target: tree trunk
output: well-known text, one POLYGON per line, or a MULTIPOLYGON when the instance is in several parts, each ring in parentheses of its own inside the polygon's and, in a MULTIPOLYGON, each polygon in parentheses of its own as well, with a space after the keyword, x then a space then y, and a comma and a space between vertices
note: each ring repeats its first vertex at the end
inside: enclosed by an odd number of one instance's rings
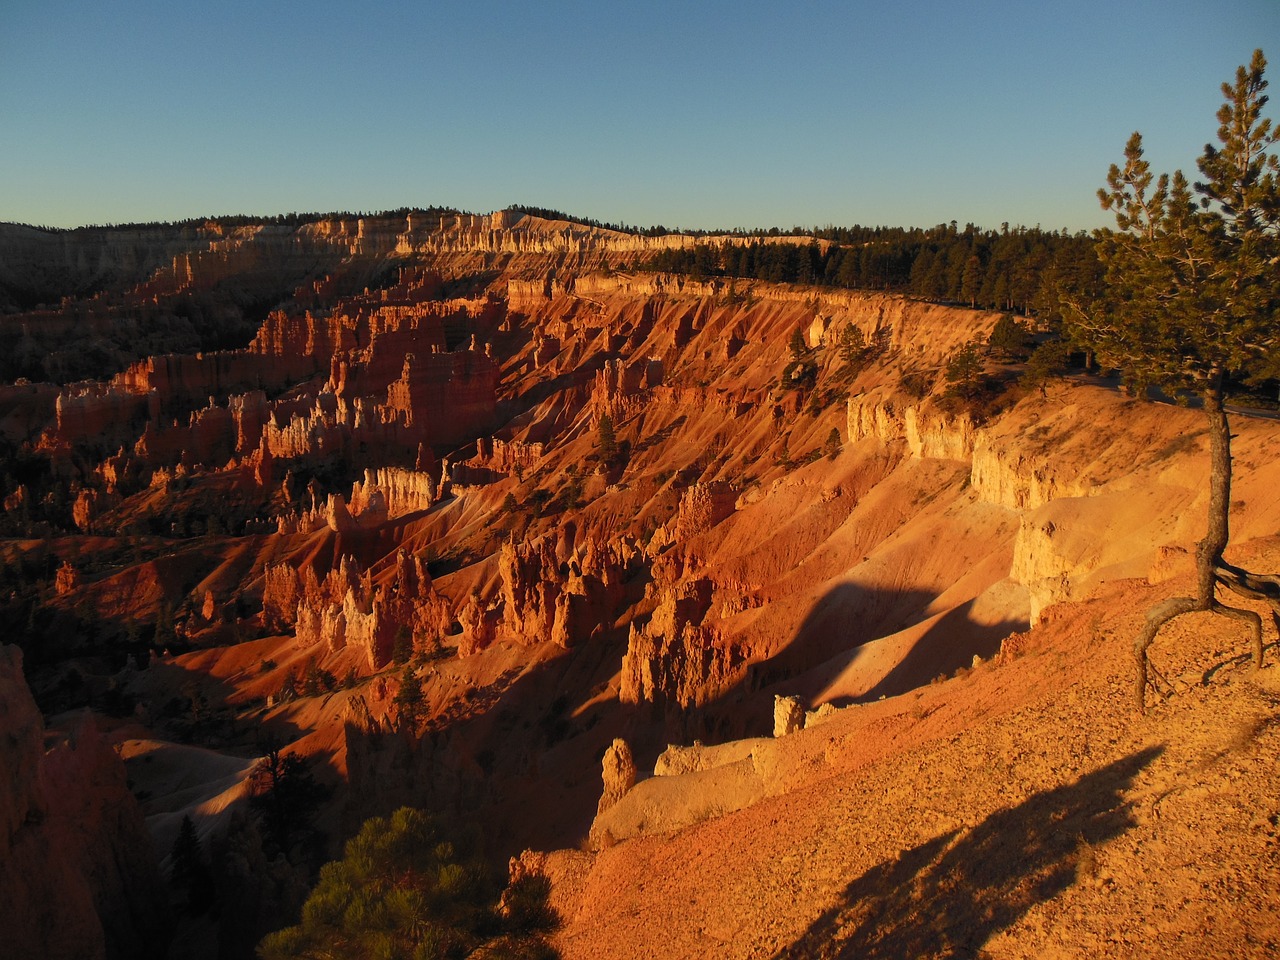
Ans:
POLYGON ((1223 400, 1222 377, 1219 373, 1202 392, 1203 410, 1208 420, 1210 443, 1210 495, 1206 536, 1197 544, 1197 598, 1203 611, 1213 607, 1217 570, 1229 541, 1229 518, 1232 465, 1229 423, 1223 400))

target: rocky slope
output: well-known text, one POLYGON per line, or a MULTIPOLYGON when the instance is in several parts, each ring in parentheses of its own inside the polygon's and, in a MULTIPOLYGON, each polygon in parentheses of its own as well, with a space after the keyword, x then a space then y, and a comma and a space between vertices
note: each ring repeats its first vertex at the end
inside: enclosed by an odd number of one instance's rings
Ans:
MULTIPOLYGON (((58 276, 64 261, 131 264, 128 282, 77 272, 97 293, 5 317, 6 330, 100 333, 185 302, 260 318, 239 346, 138 354, 92 380, 10 384, 0 389, 0 429, 14 455, 4 477, 4 611, 20 630, 33 687, 47 712, 88 704, 107 715, 161 855, 188 814, 231 876, 259 878, 257 914, 221 941, 223 956, 242 954, 257 925, 285 921, 315 850, 267 848, 245 818, 264 732, 333 791, 314 821, 329 853, 367 817, 406 802, 480 820, 497 860, 531 846, 553 881, 566 955, 1029 955, 1073 932, 1119 955, 1152 940, 1109 941, 1161 894, 1187 890, 1179 924, 1233 889, 1242 905, 1212 943, 1249 946, 1248 906, 1261 900, 1276 812, 1263 793, 1272 681, 1238 672, 1215 628, 1175 647, 1184 690, 1148 720, 1132 724, 1113 691, 1125 682, 1123 646, 1144 595, 1176 588, 1204 515, 1205 442, 1196 411, 1136 401, 1081 375, 1032 392, 1016 385, 1017 368, 986 363, 997 399, 975 406, 947 396, 942 369, 957 349, 988 336, 999 315, 878 294, 634 272, 635 260, 692 238, 648 238, 501 214, 182 230, 143 239, 64 237, 56 257, 19 230, 0 239, 58 276), (1150 789, 1206 789, 1159 808, 1187 832, 1202 815, 1231 853, 1169 873, 1142 859, 1164 836, 1131 810, 1150 789), (1195 771, 1226 722, 1217 715, 1258 719, 1240 746, 1239 803, 1257 806, 1261 834, 1239 835, 1201 799, 1232 784, 1195 771), (1104 922, 1090 864, 1150 878, 1104 922), (851 364, 838 345, 850 326, 873 348, 851 364), (1173 743, 1179 723, 1205 727, 1199 746, 1173 743)), ((1279 435, 1269 419, 1239 419, 1234 537, 1270 559, 1279 435)), ((180 949, 198 950, 188 917, 180 949)))

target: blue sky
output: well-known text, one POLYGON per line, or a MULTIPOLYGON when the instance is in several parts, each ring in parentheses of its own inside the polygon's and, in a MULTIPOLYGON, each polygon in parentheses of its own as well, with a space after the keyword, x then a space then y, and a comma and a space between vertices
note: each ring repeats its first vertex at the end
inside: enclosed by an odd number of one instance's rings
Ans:
POLYGON ((1132 129, 1143 131, 1153 165, 1191 170, 1203 144, 1214 137, 1221 86, 1259 45, 1272 59, 1272 93, 1280 96, 1280 0, 1123 0, 1046 3, 942 0, 808 2, 376 2, 0 0, 0 220, 64 226, 228 214, 447 205, 482 212, 521 202, 609 221, 699 228, 841 224, 928 225, 949 221, 1086 229, 1106 222, 1094 196, 1132 129))

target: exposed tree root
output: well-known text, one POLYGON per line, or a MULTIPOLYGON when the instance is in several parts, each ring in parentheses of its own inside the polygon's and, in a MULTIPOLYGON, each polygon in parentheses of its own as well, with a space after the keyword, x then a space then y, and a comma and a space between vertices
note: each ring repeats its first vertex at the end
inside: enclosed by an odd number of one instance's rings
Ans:
MULTIPOLYGON (((1150 679, 1154 669, 1148 661, 1147 651, 1164 625, 1185 614, 1205 611, 1243 622, 1249 626, 1253 641, 1252 650, 1255 669, 1261 669, 1263 662, 1263 634, 1261 617, 1255 612, 1226 605, 1218 601, 1211 587, 1207 596, 1170 598, 1150 608, 1143 629, 1135 641, 1133 650, 1137 665, 1135 684, 1135 704, 1140 714, 1145 714, 1146 690, 1149 685, 1159 693, 1159 687, 1150 679)), ((1272 617, 1280 633, 1280 576, 1251 573, 1217 558, 1213 566, 1213 582, 1249 599, 1267 601, 1272 607, 1272 617)))
MULTIPOLYGON (((1272 618, 1278 634, 1280 634, 1280 575, 1255 574, 1219 559, 1215 571, 1216 581, 1240 596, 1250 599, 1268 602, 1272 609, 1272 618)), ((1254 654, 1256 665, 1260 668, 1262 664, 1262 647, 1260 637, 1255 644, 1254 654)))
POLYGON ((1135 704, 1139 712, 1145 715, 1145 700, 1146 690, 1149 683, 1149 667, 1147 651, 1162 626, 1180 616, 1203 609, 1203 606, 1197 598, 1189 597, 1174 597, 1160 603, 1148 611, 1144 627, 1134 644, 1133 651, 1137 664, 1135 680, 1135 704))

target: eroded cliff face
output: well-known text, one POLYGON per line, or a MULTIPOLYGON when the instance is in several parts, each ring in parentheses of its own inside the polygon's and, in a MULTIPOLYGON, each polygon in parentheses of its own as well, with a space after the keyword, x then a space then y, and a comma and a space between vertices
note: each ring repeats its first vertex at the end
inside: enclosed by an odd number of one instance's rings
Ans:
MULTIPOLYGON (((1057 387, 1044 398, 1029 398, 994 422, 978 427, 966 416, 948 416, 898 401, 868 396, 851 398, 848 404, 849 440, 903 445, 912 458, 949 458, 969 465, 969 486, 977 500, 1011 511, 1019 520, 1009 577, 1029 589, 1033 622, 1054 603, 1085 598, 1101 577, 1144 576, 1158 557, 1175 545, 1192 543, 1203 527, 1203 479, 1207 474, 1200 417, 1195 411, 1139 403, 1082 385, 1057 387)), ((1268 442, 1263 424, 1245 421, 1240 438, 1247 448, 1268 442)))
POLYGON ((20 650, 0 645, 0 747, 5 775, 0 791, 0 895, 7 906, 1 928, 7 953, 13 957, 74 958, 164 957, 169 927, 168 902, 138 805, 127 788, 123 761, 98 733, 91 716, 78 721, 70 734, 46 751, 42 719, 24 679, 20 650))
POLYGON ((84 228, 74 231, 49 232, 17 224, 0 224, 0 282, 32 297, 43 296, 48 302, 56 302, 60 297, 75 294, 96 283, 114 280, 136 283, 143 280, 173 260, 208 246, 216 236, 215 232, 203 227, 159 225, 132 229, 84 228))
POLYGON ((620 681, 619 698, 624 703, 653 703, 659 706, 670 704, 683 708, 697 706, 715 697, 736 678, 745 660, 742 652, 705 621, 711 605, 713 586, 709 580, 697 579, 665 584, 659 588, 657 605, 648 623, 643 626, 631 625, 620 681))

